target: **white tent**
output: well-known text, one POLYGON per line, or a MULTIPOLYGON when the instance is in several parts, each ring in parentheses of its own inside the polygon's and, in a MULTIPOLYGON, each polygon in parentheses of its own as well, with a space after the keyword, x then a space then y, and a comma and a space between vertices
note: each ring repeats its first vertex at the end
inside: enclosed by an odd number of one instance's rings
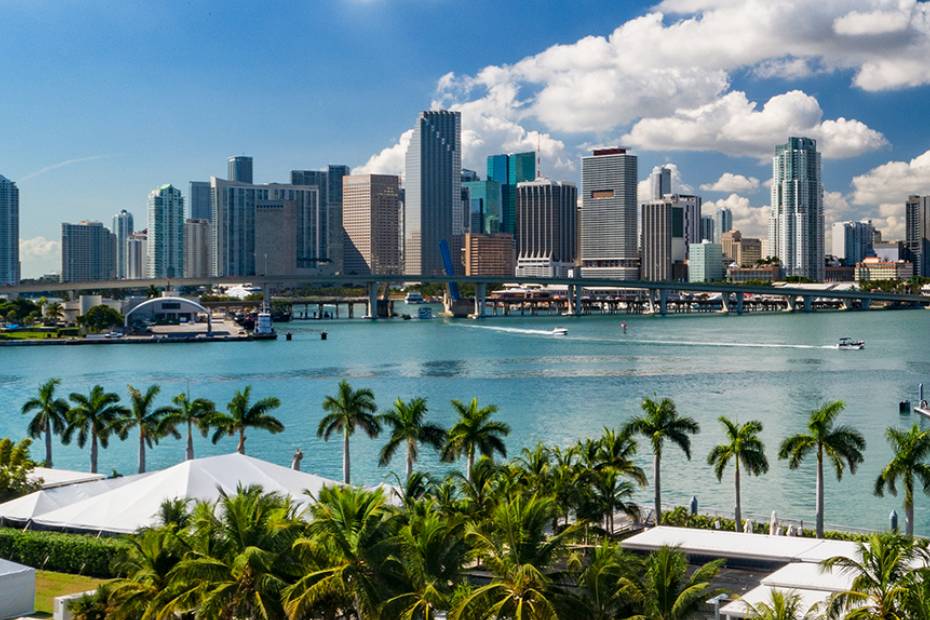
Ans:
POLYGON ((0 619, 16 618, 30 614, 34 611, 35 597, 35 587, 36 576, 34 568, 26 566, 2 559, 0 559, 0 619))
POLYGON ((24 496, 11 500, 0 505, 0 520, 26 523, 37 516, 119 487, 132 482, 149 474, 139 474, 130 476, 98 480, 40 490, 24 496))
POLYGON ((32 522, 49 528, 82 530, 111 533, 130 533, 142 527, 157 525, 157 512, 164 501, 177 498, 212 501, 218 499, 221 491, 234 494, 238 486, 260 485, 265 492, 273 492, 292 497, 300 510, 313 500, 306 493, 316 496, 323 487, 340 483, 311 474, 301 472, 247 456, 234 453, 186 461, 172 467, 145 475, 124 485, 35 516, 32 522))
POLYGON ((35 467, 32 471, 29 477, 30 481, 41 481, 41 489, 48 489, 68 485, 102 479, 106 476, 102 474, 42 467, 35 467))

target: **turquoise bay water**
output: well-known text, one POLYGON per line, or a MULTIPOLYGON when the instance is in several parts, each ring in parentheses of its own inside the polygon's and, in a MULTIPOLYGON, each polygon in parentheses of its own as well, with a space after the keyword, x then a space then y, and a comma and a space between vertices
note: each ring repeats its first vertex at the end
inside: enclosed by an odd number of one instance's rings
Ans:
MULTIPOLYGON (((670 396, 682 412, 698 419, 703 431, 693 441, 693 461, 671 448, 663 459, 664 502, 683 504, 695 493, 703 508, 731 511, 734 498, 730 471, 720 484, 704 459, 721 437, 717 416, 763 420, 771 465, 768 475, 743 480, 744 511, 763 516, 775 509, 783 516, 812 520, 814 507, 814 462, 792 472, 775 457, 780 439, 802 428, 808 411, 826 400, 843 399, 848 404, 842 420, 857 427, 868 438, 866 461, 855 476, 826 480, 826 522, 867 527, 884 527, 892 507, 901 512, 899 498, 872 496, 874 479, 891 454, 883 436, 886 426, 919 423, 918 416, 898 416, 896 403, 903 398, 914 399, 919 381, 930 385, 930 311, 916 311, 727 317, 667 317, 503 318, 474 321, 294 322, 277 328, 294 332, 294 341, 135 346, 0 348, 0 436, 22 437, 26 426, 19 407, 48 376, 62 377, 64 392, 86 391, 97 382, 124 395, 126 384, 163 386, 163 402, 183 389, 225 405, 236 388, 252 383, 255 396, 277 395, 283 403, 278 415, 288 428, 284 434, 248 433, 247 453, 287 466, 297 446, 306 454, 302 469, 337 479, 341 471, 341 441, 323 442, 314 436, 324 396, 333 393, 340 378, 373 389, 380 407, 388 407, 396 397, 426 396, 434 420, 448 426, 453 420, 449 399, 478 399, 500 406, 500 417, 513 427, 507 444, 511 455, 540 441, 563 446, 630 419, 644 395, 670 396), (862 351, 839 351, 830 347, 842 336, 865 338, 868 347, 862 351), (558 324, 569 328, 568 337, 556 338, 542 333, 558 324), (617 327, 622 319, 631 325, 627 336, 617 327), (322 342, 315 330, 327 329, 330 339, 322 342)), ((393 479, 376 461, 381 442, 356 436, 352 444, 354 481, 369 483, 393 479)), ((136 440, 115 441, 100 456, 100 471, 130 473, 136 468, 136 440)), ((183 458, 184 442, 168 439, 147 454, 150 469, 168 466, 183 458)), ((74 446, 56 446, 56 466, 86 470, 89 455, 74 446)), ((920 495, 917 502, 917 529, 930 534, 930 498, 920 495)), ((197 455, 227 452, 236 448, 232 438, 213 445, 198 436, 197 455)), ((422 453, 420 467, 437 472, 448 470, 430 450, 422 453)), ((640 456, 645 468, 652 460, 646 448, 640 456)), ((403 461, 398 456, 392 468, 402 473, 403 461)), ((649 488, 640 497, 648 502, 649 488)))

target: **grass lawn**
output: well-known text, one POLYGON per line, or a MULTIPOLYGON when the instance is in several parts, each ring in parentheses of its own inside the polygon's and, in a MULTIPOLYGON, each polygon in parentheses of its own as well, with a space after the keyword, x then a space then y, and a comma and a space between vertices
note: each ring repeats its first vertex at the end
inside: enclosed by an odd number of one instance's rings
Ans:
MULTIPOLYGON (((16 340, 37 339, 41 340, 48 339, 55 339, 56 335, 54 332, 23 330, 16 331, 10 331, 0 332, 0 340, 16 340)), ((69 338, 66 336, 62 336, 62 339, 69 338)))
POLYGON ((52 614, 53 610, 54 599, 59 596, 96 589, 97 585, 106 581, 101 579, 42 570, 36 570, 36 612, 52 614))

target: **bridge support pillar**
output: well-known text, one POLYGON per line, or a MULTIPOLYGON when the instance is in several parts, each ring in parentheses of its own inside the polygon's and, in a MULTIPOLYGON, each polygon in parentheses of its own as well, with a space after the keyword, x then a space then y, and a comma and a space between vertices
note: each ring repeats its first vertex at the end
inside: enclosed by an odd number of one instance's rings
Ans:
POLYGON ((729 293, 725 292, 721 294, 721 314, 729 314, 731 310, 731 303, 729 293))
POLYGON ((482 283, 478 283, 475 287, 475 299, 474 318, 478 319, 485 317, 486 293, 486 284, 482 283))
POLYGON ((744 308, 744 292, 736 292, 736 314, 739 316, 743 314, 744 308))
POLYGON ((583 314, 582 297, 583 287, 577 283, 573 288, 573 314, 576 316, 580 316, 583 314))
POLYGON ((658 292, 659 309, 658 312, 661 316, 666 316, 668 311, 668 290, 664 289, 660 289, 658 292))
POLYGON ((376 320, 378 315, 378 299, 377 301, 378 286, 378 282, 371 282, 368 286, 368 312, 367 319, 376 320))
POLYGON ((869 310, 870 306, 871 300, 867 298, 865 298, 860 301, 862 310, 869 310))
POLYGON ((807 295, 803 297, 803 308, 804 312, 808 313, 809 312, 813 312, 813 301, 814 301, 812 296, 807 295))
POLYGON ((841 301, 841 305, 840 310, 844 311, 848 311, 853 309, 853 301, 850 299, 844 299, 842 300, 841 301))
POLYGON ((785 298, 787 304, 785 312, 793 312, 796 310, 797 302, 795 296, 788 296, 785 298))

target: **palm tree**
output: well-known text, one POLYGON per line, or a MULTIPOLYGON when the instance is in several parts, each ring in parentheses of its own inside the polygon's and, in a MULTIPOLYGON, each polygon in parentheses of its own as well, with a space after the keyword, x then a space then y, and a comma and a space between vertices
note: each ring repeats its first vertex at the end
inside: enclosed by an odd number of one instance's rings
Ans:
POLYGON ((502 500, 491 512, 488 521, 480 524, 471 523, 467 528, 467 539, 471 544, 474 555, 491 575, 491 582, 474 590, 462 599, 449 616, 451 620, 474 617, 491 618, 507 618, 513 620, 555 620, 567 596, 560 586, 563 574, 557 561, 564 552, 565 539, 575 533, 576 527, 572 526, 555 535, 548 536, 546 530, 557 513, 555 501, 547 497, 518 495, 502 500))
POLYGON ((381 427, 376 415, 377 408, 373 393, 369 388, 354 390, 348 382, 344 380, 339 383, 337 396, 326 396, 321 407, 328 413, 320 421, 316 435, 328 441, 333 432, 341 431, 343 435, 343 482, 350 485, 351 473, 350 438, 359 426, 371 439, 380 433, 381 427))
POLYGON ((749 606, 748 613, 751 620, 816 620, 818 604, 805 611, 802 607, 803 599, 796 591, 788 590, 771 589, 770 600, 766 602, 761 602, 753 606, 749 606))
POLYGON ((57 323, 62 317, 64 313, 62 304, 58 302, 49 302, 45 307, 44 311, 46 317, 57 323))
POLYGON ((667 397, 659 401, 645 397, 640 405, 645 415, 636 417, 629 421, 624 428, 625 433, 642 435, 650 441, 654 452, 653 469, 655 524, 661 524, 661 465, 662 449, 667 439, 679 447, 690 461, 691 456, 689 435, 699 433, 699 425, 693 418, 679 415, 673 401, 667 397))
POLYGON ((706 600, 720 593, 718 589, 712 588, 711 583, 726 560, 716 560, 705 564, 690 574, 687 560, 680 550, 669 547, 662 547, 649 555, 646 561, 646 570, 641 580, 629 579, 622 579, 621 583, 626 594, 642 611, 641 615, 632 616, 638 620, 684 620, 691 617, 706 600))
POLYGON ((617 432, 612 429, 606 428, 597 443, 597 469, 609 468, 619 474, 632 479, 639 485, 644 487, 647 483, 647 479, 641 467, 637 465, 634 459, 638 451, 638 446, 632 435, 627 429, 617 432))
POLYGON ((626 590, 622 587, 623 579, 635 579, 636 575, 641 574, 641 562, 634 556, 624 553, 619 544, 609 541, 593 547, 589 559, 578 553, 573 554, 568 565, 573 573, 577 573, 576 583, 581 595, 574 600, 577 617, 593 620, 613 620, 631 615, 632 609, 626 590))
POLYGON ((191 400, 187 393, 179 393, 172 400, 173 405, 166 408, 167 414, 163 421, 164 427, 176 430, 176 425, 183 424, 187 426, 187 435, 186 460, 194 460, 193 429, 195 424, 205 438, 208 434, 210 422, 216 418, 215 404, 211 401, 201 398, 191 400))
POLYGON ((445 437, 445 430, 435 424, 424 422, 424 418, 427 412, 426 400, 422 398, 414 398, 406 403, 398 397, 390 411, 379 416, 379 421, 386 424, 392 429, 388 441, 384 446, 380 454, 379 465, 383 467, 389 464, 398 448, 406 443, 406 479, 410 478, 413 472, 413 467, 418 455, 418 443, 428 445, 438 450, 442 447, 445 437))
POLYGON ((146 473, 146 447, 151 448, 163 437, 170 433, 180 437, 172 427, 164 425, 164 421, 170 410, 165 407, 153 409, 153 404, 160 391, 160 386, 152 385, 143 393, 133 386, 129 384, 128 389, 131 405, 127 415, 118 421, 116 426, 117 434, 121 439, 125 439, 129 431, 138 427, 139 434, 138 457, 138 473, 146 473))
POLYGON ((796 469, 810 452, 816 452, 817 460, 816 495, 816 536, 821 539, 824 534, 824 476, 823 471, 824 457, 828 458, 835 468, 837 479, 841 480, 845 467, 854 475, 858 466, 863 460, 863 453, 866 443, 862 435, 854 428, 846 425, 834 426, 837 417, 846 405, 841 401, 835 401, 826 404, 810 413, 806 433, 801 433, 788 437, 782 442, 779 453, 779 459, 788 459, 790 469, 796 469))
POLYGON ((909 596, 919 572, 913 569, 919 560, 926 561, 926 554, 912 540, 892 533, 870 535, 868 541, 857 543, 857 558, 842 556, 833 557, 823 562, 824 570, 834 570, 853 577, 850 589, 833 595, 829 601, 827 613, 828 618, 852 617, 864 620, 902 619, 911 617, 906 608, 909 596), (848 616, 844 613, 853 610, 848 616))
POLYGON ((168 528, 147 528, 128 538, 126 547, 114 563, 114 567, 123 578, 110 583, 111 591, 110 600, 117 605, 119 610, 119 617, 148 620, 157 618, 170 597, 175 586, 169 579, 170 573, 190 548, 184 539, 168 528))
POLYGON ((882 497, 886 488, 894 495, 898 495, 896 485, 899 478, 903 481, 904 492, 904 506, 906 514, 906 534, 912 537, 914 530, 914 486, 915 478, 919 479, 924 492, 930 491, 930 466, 925 462, 930 452, 930 431, 922 430, 915 424, 912 428, 906 431, 891 427, 886 430, 886 437, 892 448, 893 457, 876 479, 874 493, 882 497))
POLYGON ((73 404, 67 415, 67 423, 62 438, 63 443, 68 444, 77 432, 77 443, 82 449, 90 439, 90 459, 91 473, 97 473, 98 455, 98 444, 105 449, 108 445, 109 437, 116 429, 120 419, 128 414, 128 410, 120 404, 119 394, 105 391, 101 385, 95 385, 88 394, 71 393, 69 397, 73 404))
POLYGON ((470 476, 475 460, 476 451, 482 455, 493 459, 495 452, 506 458, 506 447, 502 439, 510 433, 510 426, 503 422, 489 420, 498 409, 494 404, 479 408, 478 398, 473 398, 467 406, 457 400, 452 400, 452 406, 460 418, 448 432, 446 444, 441 457, 444 461, 451 462, 463 455, 466 457, 466 477, 470 476))
MULTIPOLYGON (((634 485, 626 480, 622 480, 617 472, 609 469, 598 471, 591 471, 586 478, 589 485, 584 496, 590 498, 590 503, 594 512, 604 525, 608 535, 614 535, 614 515, 618 511, 636 520, 640 518, 640 510, 633 500, 635 489, 634 485)), ((578 512, 585 513, 583 509, 578 512)))
POLYGON ((277 397, 267 397, 259 400, 253 404, 250 404, 251 386, 247 386, 236 392, 228 404, 226 413, 218 413, 210 417, 209 421, 215 428, 212 441, 215 445, 224 435, 231 436, 238 434, 237 452, 245 455, 246 428, 255 428, 268 431, 275 434, 284 431, 284 425, 276 418, 268 413, 281 405, 277 397))
POLYGON ((721 415, 718 419, 725 428, 726 442, 715 446, 709 454, 707 460, 708 464, 713 466, 719 483, 722 479, 723 473, 729 462, 733 459, 734 465, 735 499, 735 530, 740 532, 742 523, 741 512, 741 466, 745 468, 747 474, 757 476, 767 472, 769 467, 763 443, 759 436, 763 428, 762 423, 755 420, 740 425, 721 415))
POLYGON ((52 449, 52 433, 60 434, 64 431, 68 409, 68 404, 64 399, 55 397, 55 389, 62 381, 57 378, 52 378, 40 386, 36 397, 29 399, 22 407, 22 414, 26 415, 35 412, 27 427, 28 435, 34 439, 44 435, 45 445, 45 467, 53 468, 52 449))
MULTIPOLYGON (((383 493, 348 486, 344 487, 331 486, 322 488, 310 511, 312 518, 308 535, 295 541, 294 548, 310 564, 301 571, 302 576, 283 591, 285 608, 289 618, 322 617, 321 609, 336 607, 340 613, 339 617, 377 617, 377 612, 388 591, 385 582, 388 576, 384 566, 394 550, 392 524, 383 493)), ((324 617, 338 617, 333 613, 324 617)))

